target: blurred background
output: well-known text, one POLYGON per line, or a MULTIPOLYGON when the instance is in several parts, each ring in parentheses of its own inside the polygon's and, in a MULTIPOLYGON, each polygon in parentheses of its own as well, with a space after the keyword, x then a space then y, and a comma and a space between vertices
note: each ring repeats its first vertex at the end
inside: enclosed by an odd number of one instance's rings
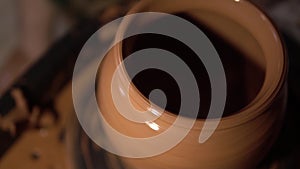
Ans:
MULTIPOLYGON (((75 62, 74 58, 87 38, 102 25, 113 19, 125 14, 135 1, 131 0, 33 0, 0 0, 0 99, 0 169, 38 169, 43 168, 47 169, 82 168, 95 168, 92 161, 90 148, 98 152, 98 162, 103 164, 100 168, 110 168, 109 164, 105 164, 107 157, 103 157, 103 151, 92 143, 76 125, 76 121, 72 115, 73 111, 71 95, 71 88, 69 83, 72 73, 69 68, 75 62), (67 138, 78 138, 78 142, 67 138), (68 129, 69 124, 74 128, 68 129), (44 77, 53 77, 48 79, 44 77)), ((300 97, 300 83, 298 75, 300 67, 300 0, 252 0, 259 6, 271 17, 281 33, 288 52, 290 63, 289 88, 290 93, 288 107, 291 113, 287 117, 290 121, 286 125, 277 144, 277 148, 271 154, 268 160, 272 161, 267 167, 271 165, 278 167, 292 169, 300 169, 300 165, 296 163, 300 160, 300 152, 298 143, 299 131, 297 130, 299 117, 297 105, 300 97)))

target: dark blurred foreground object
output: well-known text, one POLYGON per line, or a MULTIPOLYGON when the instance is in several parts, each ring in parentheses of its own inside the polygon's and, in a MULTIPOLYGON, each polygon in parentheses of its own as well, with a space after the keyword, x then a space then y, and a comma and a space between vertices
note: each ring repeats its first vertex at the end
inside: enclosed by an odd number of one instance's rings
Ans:
MULTIPOLYGON (((21 104, 25 104, 30 114, 37 107, 41 113, 46 112, 52 112, 56 120, 59 120, 58 114, 55 109, 54 104, 54 100, 66 84, 70 82, 73 74, 73 71, 76 60, 81 49, 90 36, 98 30, 102 25, 124 14, 134 1, 129 0, 122 3, 111 3, 115 0, 107 0, 107 3, 100 9, 92 16, 87 16, 81 17, 77 25, 67 34, 62 38, 51 46, 49 50, 27 71, 17 80, 14 84, 0 99, 0 158, 4 153, 22 133, 28 125, 28 119, 16 123, 16 137, 12 137, 10 133, 1 131, 1 120, 10 115, 12 110, 16 109, 16 105, 20 102, 13 94, 16 90, 23 95, 18 98, 25 98, 21 102, 21 104), (104 10, 103 7, 107 7, 104 10)), ((88 63, 92 60, 87 56, 84 61, 88 63)))
MULTIPOLYGON (((49 51, 26 72, 21 77, 0 99, 0 115, 4 117, 15 107, 16 103, 11 93, 12 89, 16 88, 21 89, 28 105, 29 111, 32 111, 34 106, 38 106, 41 110, 48 109, 55 113, 55 110, 53 106, 53 101, 55 97, 65 85, 65 84, 71 80, 72 75, 75 62, 82 47, 88 38, 99 28, 101 23, 96 19, 91 19, 89 20, 81 21, 79 24, 60 40, 51 47, 49 51)), ((0 130, 0 157, 11 145, 16 138, 12 138, 8 133, 0 130)), ((25 129, 23 124, 21 127, 17 127, 17 136, 25 129)))
POLYGON ((92 33, 94 33, 98 28, 100 24, 97 20, 87 20, 80 23, 68 34, 59 41, 52 46, 49 51, 26 72, 14 84, 10 90, 5 93, 0 100, 0 114, 3 115, 7 114, 16 104, 11 96, 11 89, 15 88, 21 88, 24 94, 27 99, 29 106, 31 107, 35 104, 42 106, 46 106, 54 97, 57 93, 71 78, 74 65, 81 48, 92 33))

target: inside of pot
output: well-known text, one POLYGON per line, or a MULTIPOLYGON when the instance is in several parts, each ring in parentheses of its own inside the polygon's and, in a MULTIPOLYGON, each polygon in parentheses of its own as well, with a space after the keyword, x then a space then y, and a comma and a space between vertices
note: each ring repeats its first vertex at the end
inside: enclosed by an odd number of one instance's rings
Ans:
MULTIPOLYGON (((174 14, 189 21, 198 27, 209 38, 219 55, 225 71, 227 90, 226 104, 224 110, 223 117, 229 116, 239 112, 250 104, 258 94, 264 82, 266 69, 265 57, 259 44, 253 36, 242 26, 236 22, 225 17, 208 11, 188 11, 174 14)), ((162 35, 154 34, 139 34, 123 40, 122 45, 122 49, 123 59, 140 50, 150 48, 158 48, 171 52, 184 61, 192 71, 199 87, 200 103, 198 118, 206 118, 211 104, 211 86, 209 76, 203 63, 193 50, 185 44, 174 38, 162 35)), ((150 101, 159 106, 164 107, 169 113, 178 114, 181 106, 181 92, 175 79, 167 72, 153 68, 142 70, 136 75, 128 74, 136 88, 147 98, 153 90, 158 89, 162 90, 166 96, 167 104, 163 103, 160 98, 150 98, 150 101)), ((138 24, 131 25, 126 29, 132 29, 129 27, 138 27, 141 29, 154 25, 162 17, 158 19, 138 24)), ((130 62, 125 62, 125 68, 129 69, 140 63, 130 62)))

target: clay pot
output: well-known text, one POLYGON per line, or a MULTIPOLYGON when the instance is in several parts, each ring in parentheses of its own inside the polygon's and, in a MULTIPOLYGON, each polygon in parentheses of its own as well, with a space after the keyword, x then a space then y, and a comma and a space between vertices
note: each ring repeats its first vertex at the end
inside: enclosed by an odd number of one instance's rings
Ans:
MULTIPOLYGON (((250 98, 248 103, 240 109, 222 118, 214 134, 204 143, 200 144, 198 140, 199 134, 206 120, 214 120, 198 118, 186 137, 176 146, 163 154, 146 158, 133 158, 119 157, 127 169, 164 169, 168 168, 173 169, 218 169, 222 168, 231 169, 253 169, 265 156, 279 133, 285 112, 286 98, 286 78, 287 62, 283 47, 277 32, 273 25, 265 15, 250 2, 243 0, 212 0, 208 1, 204 0, 142 0, 130 10, 129 14, 140 12, 156 12, 175 13, 186 12, 212 29, 242 51, 247 54, 248 59, 257 65, 263 72, 263 77, 261 84, 257 84, 255 70, 244 70, 246 85, 245 92, 250 98)), ((127 136, 140 138, 144 138, 158 135, 164 132, 170 127, 177 117, 173 112, 164 111, 161 116, 154 121, 160 128, 155 130, 145 123, 135 123, 123 117, 118 111, 112 98, 111 85, 114 72, 118 66, 123 64, 123 42, 115 46, 106 56, 100 67, 97 96, 100 109, 107 122, 117 131, 127 136)), ((130 101, 136 109, 145 110, 149 109, 149 100, 133 85, 129 89, 130 101)), ((119 88, 124 87, 124 83, 130 83, 124 64, 116 77, 119 81, 119 88)), ((126 144, 120 145, 113 135, 107 132, 112 144, 119 144, 117 148, 128 148, 126 144)), ((148 151, 149 147, 145 146, 141 151, 148 151)), ((133 151, 137 147, 130 147, 133 151)), ((176 126, 179 131, 181 126, 176 126)), ((166 143, 173 140, 165 140, 166 143)), ((232 102, 226 104, 236 104, 232 102)))

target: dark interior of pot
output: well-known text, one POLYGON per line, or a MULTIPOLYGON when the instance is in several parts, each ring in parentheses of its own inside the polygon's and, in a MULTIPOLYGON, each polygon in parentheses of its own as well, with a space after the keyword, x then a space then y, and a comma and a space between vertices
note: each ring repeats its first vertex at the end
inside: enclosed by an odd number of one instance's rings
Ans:
MULTIPOLYGON (((225 109, 223 115, 223 117, 229 116, 239 112, 253 101, 259 92, 263 84, 265 76, 265 67, 256 64, 252 56, 228 40, 219 33, 210 28, 209 26, 190 15, 186 13, 177 13, 176 15, 185 19, 196 25, 201 31, 203 31, 212 43, 217 51, 219 55, 225 71, 227 87, 227 93, 225 109)), ((185 62, 194 74, 199 88, 200 102, 198 117, 202 119, 206 118, 211 104, 211 86, 209 76, 204 65, 194 51, 182 42, 176 39, 167 36, 155 34, 139 34, 123 40, 123 59, 137 51, 149 48, 158 48, 166 50, 173 53, 185 62)), ((181 92, 175 79, 167 72, 158 69, 150 68, 140 72, 135 76, 128 74, 137 89, 147 98, 153 89, 159 89, 163 91, 166 96, 167 100, 166 106, 162 105, 159 99, 151 99, 149 100, 159 106, 164 107, 168 111, 175 114, 178 114, 181 106, 181 92)), ((126 62, 125 66, 126 70, 134 66, 139 63, 130 62, 126 62)), ((254 41, 258 44, 255 39, 255 38, 249 35, 250 39, 241 39, 240 43, 247 41, 254 41)), ((152 21, 143 26, 151 26, 156 21, 152 21)), ((262 51, 260 58, 264 60, 262 51)), ((245 32, 249 32, 241 26, 240 29, 244 29, 245 32)), ((258 48, 252 50, 262 50, 258 48)), ((228 22, 232 22, 228 18, 228 22)))

